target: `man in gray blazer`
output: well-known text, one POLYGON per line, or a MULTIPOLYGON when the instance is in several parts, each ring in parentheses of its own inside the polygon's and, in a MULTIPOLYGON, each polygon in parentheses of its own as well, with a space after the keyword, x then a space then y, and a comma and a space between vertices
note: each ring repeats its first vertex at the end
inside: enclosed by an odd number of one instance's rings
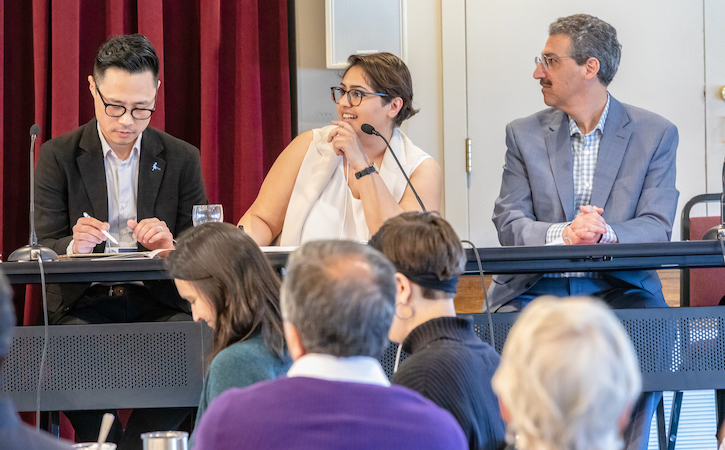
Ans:
MULTIPOLYGON (((621 103, 608 93, 607 88, 618 68, 621 52, 614 27, 595 17, 580 14, 559 19, 549 26, 549 37, 541 56, 536 58, 535 79, 539 80, 547 109, 509 124, 506 130, 507 151, 500 194, 495 203, 493 218, 502 246, 560 244, 570 245, 669 241, 679 194, 675 187, 675 169, 678 132, 673 124, 656 114, 621 103)), ((657 274, 653 271, 575 273, 536 275, 496 275, 489 291, 492 309, 502 312, 519 310, 536 297, 546 294, 559 296, 592 295, 601 298, 613 308, 666 307, 657 274)))

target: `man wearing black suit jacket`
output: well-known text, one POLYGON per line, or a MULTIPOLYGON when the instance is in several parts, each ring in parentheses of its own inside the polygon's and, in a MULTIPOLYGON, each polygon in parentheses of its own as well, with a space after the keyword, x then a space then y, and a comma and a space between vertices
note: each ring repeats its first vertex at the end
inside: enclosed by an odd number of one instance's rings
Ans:
MULTIPOLYGON (((131 247, 146 250, 173 248, 173 237, 193 224, 191 218, 193 205, 207 202, 200 166, 200 157, 198 149, 161 131, 148 127, 150 117, 156 107, 159 61, 151 43, 141 35, 115 36, 101 46, 95 61, 93 75, 88 77, 90 92, 94 100, 95 118, 78 129, 49 141, 42 145, 36 171, 36 226, 39 242, 61 254, 82 254, 94 252, 112 252, 131 247), (106 239, 105 231, 113 235, 118 245, 106 239)), ((73 324, 181 320, 191 320, 188 303, 180 298, 170 281, 112 285, 68 284, 48 287, 48 307, 51 324, 73 324)), ((137 410, 131 417, 119 449, 141 448, 140 432, 177 428, 188 411, 151 411, 137 410)), ((94 441, 97 435, 102 411, 67 413, 81 441, 94 441)), ((120 438, 120 425, 117 421, 116 439, 120 438)))

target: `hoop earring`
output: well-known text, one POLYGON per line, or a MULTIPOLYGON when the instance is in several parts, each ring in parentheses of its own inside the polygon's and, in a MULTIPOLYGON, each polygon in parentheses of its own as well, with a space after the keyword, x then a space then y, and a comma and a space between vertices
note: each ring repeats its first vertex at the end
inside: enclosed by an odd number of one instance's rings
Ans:
POLYGON ((411 319, 414 315, 414 309, 411 305, 406 307, 410 308, 410 314, 404 317, 403 315, 399 314, 398 307, 400 306, 404 308, 407 305, 405 305, 401 302, 395 304, 395 310, 394 314, 398 319, 403 320, 407 320, 411 319))

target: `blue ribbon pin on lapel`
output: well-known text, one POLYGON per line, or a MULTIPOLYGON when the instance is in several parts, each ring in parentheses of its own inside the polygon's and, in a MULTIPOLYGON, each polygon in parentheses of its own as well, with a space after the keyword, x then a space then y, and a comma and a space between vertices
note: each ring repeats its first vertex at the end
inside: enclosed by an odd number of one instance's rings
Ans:
POLYGON ((158 167, 157 162, 154 162, 152 168, 152 172, 156 170, 161 171, 161 168, 158 167))

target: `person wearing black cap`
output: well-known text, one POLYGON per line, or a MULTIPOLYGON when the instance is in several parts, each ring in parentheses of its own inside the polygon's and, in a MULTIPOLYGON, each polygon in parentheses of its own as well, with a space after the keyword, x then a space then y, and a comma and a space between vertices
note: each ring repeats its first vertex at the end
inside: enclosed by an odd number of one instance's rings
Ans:
POLYGON ((501 359, 494 349, 476 336, 471 320, 456 317, 454 298, 459 275, 464 271, 466 259, 460 240, 450 225, 435 213, 407 212, 386 221, 368 243, 388 257, 396 268, 397 292, 394 318, 389 333, 390 341, 401 343, 402 350, 410 354, 395 373, 392 382, 415 390, 452 414, 460 424, 468 440, 470 449, 499 449, 504 443, 505 427, 498 408, 498 401, 491 387, 491 379, 501 359))
MULTIPOLYGON (((0 377, 0 449, 47 450, 71 450, 71 446, 63 441, 54 438, 45 432, 37 430, 20 421, 14 406, 8 396, 2 393, 3 381, 0 377)), ((12 330, 15 325, 15 316, 12 301, 12 291, 5 276, 0 271, 0 368, 2 368, 11 345, 13 335, 12 330)))

